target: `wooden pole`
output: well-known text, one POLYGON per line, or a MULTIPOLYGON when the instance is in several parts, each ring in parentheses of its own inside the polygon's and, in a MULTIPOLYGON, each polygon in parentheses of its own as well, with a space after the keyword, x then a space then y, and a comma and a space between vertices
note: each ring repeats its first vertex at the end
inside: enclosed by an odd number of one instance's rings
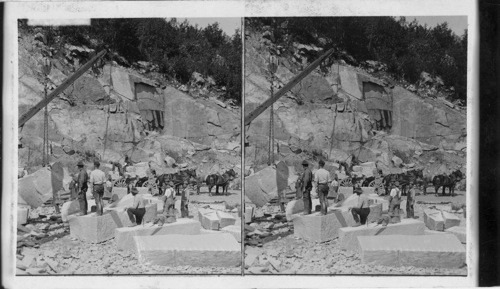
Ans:
POLYGON ((270 98, 256 108, 251 112, 245 116, 244 125, 248 125, 257 117, 263 112, 272 104, 275 102, 282 96, 290 90, 317 67, 321 64, 320 63, 334 52, 334 48, 330 49, 317 59, 313 62, 300 73, 297 75, 289 82, 277 92, 270 98))
POLYGON ((20 127, 22 126, 37 113, 55 98, 62 92, 70 85, 86 72, 99 58, 106 54, 106 50, 102 50, 95 56, 90 60, 78 69, 74 74, 69 77, 58 87, 44 99, 38 103, 28 111, 19 118, 19 122, 18 126, 20 127))

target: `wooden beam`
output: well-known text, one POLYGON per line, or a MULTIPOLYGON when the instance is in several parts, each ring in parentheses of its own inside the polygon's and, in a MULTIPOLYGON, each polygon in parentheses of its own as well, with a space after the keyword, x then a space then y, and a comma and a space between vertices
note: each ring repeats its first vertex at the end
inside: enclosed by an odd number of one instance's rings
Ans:
POLYGON ((48 97, 39 102, 19 118, 18 126, 20 127, 22 126, 37 113, 55 98, 69 86, 81 76, 101 57, 106 54, 106 50, 102 50, 90 60, 78 69, 74 74, 69 77, 58 87, 48 95, 48 97))
POLYGON ((326 52, 307 67, 303 71, 297 75, 271 97, 245 116, 244 125, 248 125, 257 117, 262 113, 270 106, 286 93, 289 91, 304 78, 320 65, 320 63, 334 52, 333 48, 326 52))

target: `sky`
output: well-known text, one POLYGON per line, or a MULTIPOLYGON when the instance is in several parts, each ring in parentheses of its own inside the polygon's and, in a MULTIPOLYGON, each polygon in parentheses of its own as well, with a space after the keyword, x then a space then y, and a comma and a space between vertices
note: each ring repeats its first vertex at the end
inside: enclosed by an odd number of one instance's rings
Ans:
POLYGON ((217 22, 219 23, 219 27, 229 36, 233 36, 236 29, 240 29, 241 31, 241 18, 177 18, 177 21, 182 22, 186 19, 193 25, 198 24, 199 28, 204 28, 209 25, 214 23, 217 22))
POLYGON ((444 22, 448 22, 448 27, 456 34, 461 37, 464 33, 464 31, 467 27, 467 16, 405 16, 407 22, 411 22, 415 19, 422 25, 427 24, 428 27, 432 28, 444 22))

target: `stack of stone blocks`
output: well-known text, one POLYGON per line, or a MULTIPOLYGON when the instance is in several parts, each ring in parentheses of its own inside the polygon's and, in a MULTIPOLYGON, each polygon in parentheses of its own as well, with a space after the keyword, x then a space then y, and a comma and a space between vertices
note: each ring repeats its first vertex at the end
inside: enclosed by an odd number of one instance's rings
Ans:
POLYGON ((465 234, 465 227, 460 227, 460 219, 455 215, 447 211, 429 210, 424 211, 424 221, 413 219, 402 219, 400 223, 390 224, 385 226, 376 222, 388 206, 385 200, 376 196, 369 195, 370 202, 370 213, 367 224, 354 227, 355 222, 349 209, 355 202, 348 197, 342 205, 329 207, 327 215, 322 215, 318 212, 308 215, 301 214, 296 204, 291 204, 287 209, 287 218, 293 222, 295 236, 306 240, 317 242, 324 242, 336 239, 342 249, 359 253, 363 263, 392 266, 438 267, 449 268, 459 268, 465 264, 465 234))

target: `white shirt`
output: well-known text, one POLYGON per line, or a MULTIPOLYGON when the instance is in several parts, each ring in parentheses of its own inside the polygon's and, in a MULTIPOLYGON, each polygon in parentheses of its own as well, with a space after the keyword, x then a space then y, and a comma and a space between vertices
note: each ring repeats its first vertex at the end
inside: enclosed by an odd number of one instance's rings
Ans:
POLYGON ((98 184, 103 184, 107 181, 104 172, 98 169, 94 169, 90 174, 90 179, 89 181, 91 185, 98 184))
POLYGON ((392 197, 397 197, 395 196, 401 197, 401 191, 397 188, 393 188, 390 193, 391 198, 392 197))
POLYGON ((327 184, 331 182, 330 174, 326 169, 322 168, 321 168, 316 171, 314 181, 318 184, 327 184))
POLYGON ((334 187, 339 185, 338 181, 334 180, 330 183, 332 184, 330 185, 334 187))
POLYGON ((165 191, 165 192, 164 196, 168 198, 169 197, 173 196, 175 197, 174 193, 174 189, 172 188, 167 188, 165 191))

